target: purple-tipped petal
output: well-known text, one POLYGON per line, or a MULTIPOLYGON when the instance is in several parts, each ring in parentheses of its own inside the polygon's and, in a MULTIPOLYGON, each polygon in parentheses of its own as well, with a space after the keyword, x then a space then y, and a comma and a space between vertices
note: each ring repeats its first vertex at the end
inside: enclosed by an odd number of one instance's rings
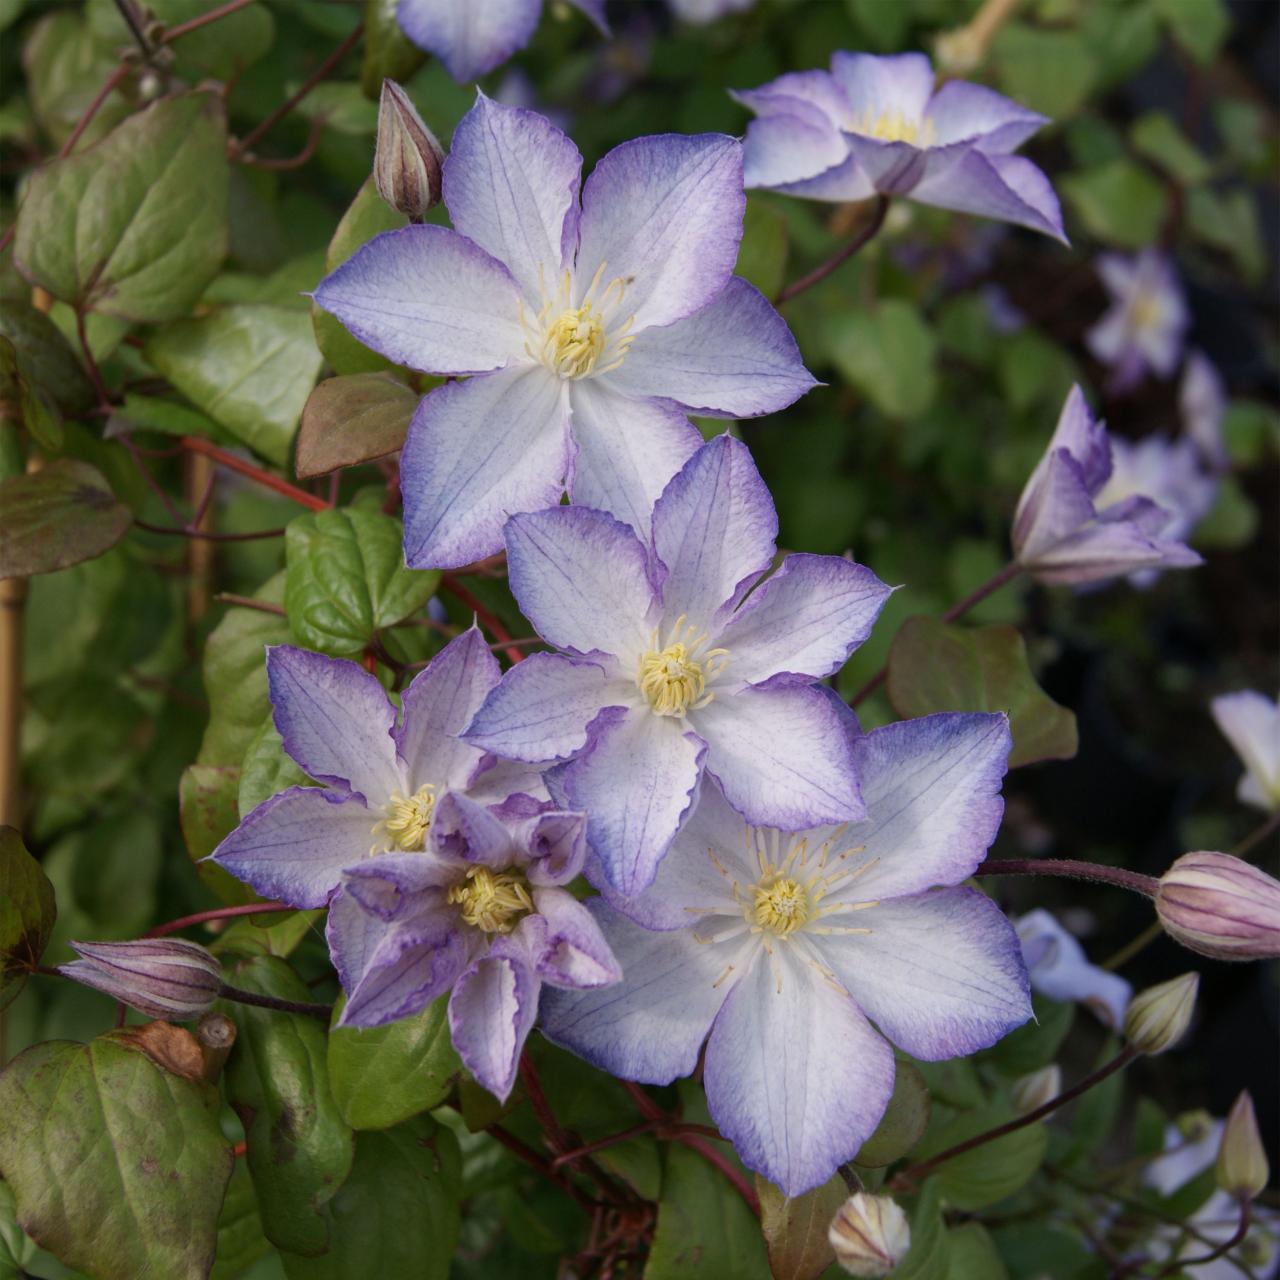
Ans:
POLYGON ((708 742, 706 769, 720 784, 729 802, 752 824, 794 831, 822 824, 861 820, 865 815, 851 744, 858 728, 856 718, 835 695, 821 686, 783 684, 748 689, 716 700, 697 712, 693 727, 708 742))
POLYGON ((354 789, 375 805, 383 802, 400 784, 393 736, 395 711, 377 679, 352 662, 289 646, 274 646, 267 649, 267 675, 275 725, 282 737, 285 750, 311 778, 354 789))
POLYGON ((839 129, 820 112, 802 103, 794 102, 790 113, 773 112, 749 122, 744 139, 744 186, 749 190, 762 188, 785 189, 794 184, 813 179, 844 164, 848 156, 848 146, 839 129))
POLYGON ((457 792, 449 792, 442 797, 435 807, 430 834, 430 847, 433 854, 445 858, 502 869, 510 865, 514 859, 515 851, 508 827, 486 807, 457 792))
POLYGON ((343 796, 325 788, 293 787, 270 798, 248 814, 238 827, 225 838, 209 857, 262 895, 302 908, 323 907, 340 882, 343 870, 365 857, 376 840, 372 831, 379 814, 369 809, 358 795, 343 796))
POLYGON ((357 339, 398 364, 436 374, 465 374, 502 368, 520 354, 527 338, 519 322, 519 290, 508 269, 458 232, 432 225, 413 225, 375 237, 320 282, 312 296, 320 307, 336 316, 357 339))
POLYGON ((605 0, 568 0, 571 5, 585 15, 596 27, 602 36, 607 37, 611 34, 606 15, 605 0))
POLYGON ((1202 558, 1183 543, 1153 533, 1151 526, 1161 526, 1169 520, 1169 514, 1148 499, 1136 498, 1122 505, 1129 519, 1114 511, 1103 512, 1095 523, 1063 539, 1032 559, 1022 555, 1022 562, 1038 581, 1052 585, 1081 585, 1103 582, 1143 571, 1195 567, 1203 563, 1202 558))
POLYGON ((887 141, 847 131, 844 136, 852 156, 877 192, 887 195, 903 195, 914 194, 926 171, 930 158, 930 153, 904 141, 887 141))
POLYGON ((773 961, 760 951, 750 972, 737 982, 716 1019, 706 1050, 704 1079, 711 1116, 747 1166, 767 1177, 791 1197, 824 1183, 842 1163, 852 1158, 880 1121, 893 1090, 895 1069, 892 1051, 848 995, 830 983, 784 945, 775 948, 773 961))
POLYGON ((607 385, 634 397, 666 397, 696 413, 741 418, 771 413, 786 407, 817 384, 804 367, 801 354, 784 320, 759 290, 745 280, 734 276, 711 303, 691 316, 661 328, 652 328, 639 334, 620 367, 606 376, 607 385))
POLYGON ((544 981, 556 987, 576 989, 598 988, 615 984, 622 977, 620 967, 591 912, 567 890, 551 887, 538 887, 533 894, 537 915, 527 919, 541 922, 544 929, 537 969, 544 981))
POLYGON ((543 116, 529 110, 501 105, 481 94, 455 130, 443 173, 443 194, 454 228, 508 267, 536 314, 544 288, 553 289, 561 272, 570 265, 577 238, 577 199, 581 176, 581 156, 573 142, 543 116))
POLYGON ((833 54, 831 61, 832 77, 846 97, 853 120, 871 126, 882 116, 916 122, 922 119, 933 91, 934 75, 928 56, 918 53, 883 56, 840 51, 833 54))
POLYGON ((941 86, 928 104, 928 118, 933 122, 932 145, 944 146, 963 141, 973 141, 983 151, 989 153, 1007 153, 1015 150, 1038 130, 1050 122, 1049 118, 1032 111, 984 86, 957 80, 950 80, 941 86))
POLYGON ((1012 531, 1013 546, 1019 562, 1028 567, 1038 565, 1045 557, 1094 519, 1096 512, 1081 466, 1065 449, 1054 449, 1045 459, 1026 488, 1012 531))
POLYGON ((771 565, 776 548, 777 518, 773 501, 745 445, 725 433, 704 445, 671 481, 653 510, 652 550, 666 571, 662 589, 664 627, 671 627, 681 614, 693 625, 708 628, 738 602, 752 583, 771 565))
POLYGON ((600 269, 603 283, 619 278, 627 282, 624 303, 627 314, 633 314, 636 331, 673 322, 705 306, 720 292, 732 274, 742 233, 745 198, 742 185, 742 147, 736 140, 719 134, 685 135, 665 134, 632 139, 615 148, 600 161, 583 188, 576 280, 584 288, 600 269))
POLYGON ((926 1062, 963 1056, 989 1046, 1031 1017, 1029 984, 1016 932, 997 906, 977 890, 955 886, 909 897, 888 899, 849 918, 851 925, 870 932, 833 933, 822 939, 821 955, 863 1010, 894 1044, 926 1062))
POLYGON ((457 980, 448 1007, 451 1036, 460 1057, 479 1083, 501 1100, 505 1100, 514 1084, 520 1053, 537 1015, 540 980, 526 965, 511 957, 491 954, 478 960, 457 980))
POLYGON ((387 930, 383 920, 367 911, 344 888, 340 886, 330 900, 325 922, 325 935, 331 958, 344 991, 354 990, 387 930))
POLYGON ((551 810, 529 819, 517 829, 516 840, 526 850, 529 860, 525 867, 527 878, 532 885, 543 887, 559 887, 569 884, 582 870, 586 856, 586 819, 584 814, 551 810))
POLYGON ((653 506, 672 477, 702 445, 702 436, 683 411, 664 400, 619 394, 607 379, 584 379, 571 384, 572 437, 576 448, 570 492, 574 504, 601 510, 628 524, 645 543, 648 539, 653 506))
POLYGON ((459 878, 460 872, 456 862, 438 857, 426 857, 420 852, 385 852, 376 857, 367 857, 345 870, 342 891, 368 913, 385 922, 405 921, 413 918, 424 938, 434 940, 450 930, 454 913, 446 909, 446 890, 459 878))
POLYGON ((348 991, 348 1000, 339 1021, 340 1026, 375 1027, 415 1014, 451 987, 467 964, 466 948, 457 933, 449 935, 441 945, 425 944, 410 926, 402 926, 384 934, 354 988, 348 991))
POLYGON ((928 153, 924 172, 910 192, 915 200, 943 208, 996 219, 1036 230, 1067 244, 1058 198, 1047 178, 1030 160, 1020 156, 990 153, 974 148, 954 148, 928 153))
POLYGON ((405 506, 405 558, 412 568, 458 567, 502 550, 502 526, 514 513, 541 509, 559 501, 568 465, 568 402, 565 384, 539 365, 525 365, 437 388, 424 399, 413 418, 401 459, 401 482, 405 506))
POLYGON ((411 41, 439 59, 454 80, 463 83, 476 79, 505 61, 532 38, 541 12, 541 0, 466 0, 465 5, 453 0, 398 0, 397 17, 400 25, 411 41))
POLYGON ((866 640, 892 589, 880 581, 869 569, 837 556, 794 554, 785 558, 779 570, 760 586, 725 626, 716 643, 729 651, 729 671, 735 679, 757 684, 783 672, 822 678, 840 669, 852 651, 866 640))
POLYGON ((1102 1022, 1115 1031, 1122 1030, 1128 1005, 1132 996, 1132 987, 1125 979, 1089 962, 1083 946, 1045 909, 1036 909, 1019 918, 1016 930, 1033 990, 1053 999, 1085 1004, 1102 1022))

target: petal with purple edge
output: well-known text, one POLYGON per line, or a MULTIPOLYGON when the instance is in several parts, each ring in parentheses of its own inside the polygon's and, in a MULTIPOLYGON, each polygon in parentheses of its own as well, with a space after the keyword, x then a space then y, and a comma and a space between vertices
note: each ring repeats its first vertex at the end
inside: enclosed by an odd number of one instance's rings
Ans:
POLYGON ((721 697, 692 715, 689 724, 708 743, 706 769, 720 784, 730 804, 752 824, 794 831, 825 823, 862 820, 865 815, 851 744, 858 730, 856 717, 832 692, 821 686, 778 683, 721 697))
POLYGON ((526 850, 528 859, 525 870, 530 883, 537 886, 554 887, 566 885, 581 872, 586 856, 586 821, 585 814, 552 810, 528 819, 516 832, 517 842, 526 850))
POLYGON ((744 185, 746 189, 779 188, 814 178, 844 163, 848 155, 848 146, 838 128, 817 111, 802 103, 795 103, 790 113, 772 112, 750 122, 744 137, 744 185))
POLYGON ((838 51, 831 56, 832 77, 844 92, 853 119, 871 125, 881 116, 900 117, 912 123, 922 119, 933 90, 934 74, 928 57, 920 52, 886 56, 838 51))
POLYGON ((466 947, 457 933, 449 935, 442 945, 425 944, 410 928, 402 926, 384 934, 356 985, 348 994, 348 1001, 339 1020, 339 1026, 374 1027, 409 1016, 420 1011, 452 985, 467 964, 466 947))
POLYGON ((576 242, 578 195, 582 158, 572 141, 543 116, 525 109, 498 104, 480 93, 473 108, 465 115, 455 130, 443 172, 443 194, 454 228, 505 265, 518 282, 527 301, 537 310, 544 287, 553 287, 561 271, 569 265, 576 242))
POLYGON ((956 885, 973 873, 994 840, 1003 814, 1001 787, 1012 740, 1005 714, 939 713, 881 727, 856 740, 852 749, 869 818, 850 832, 845 843, 865 846, 865 855, 850 866, 855 872, 865 860, 872 864, 858 876, 850 891, 860 900, 916 894, 937 886, 956 885))
POLYGON ((603 987, 617 983, 621 977, 619 965, 591 912, 568 891, 560 888, 538 887, 533 894, 537 917, 545 923, 543 949, 537 963, 538 972, 546 982, 557 987, 579 989, 603 987))
POLYGON ((1043 557, 1093 520, 1096 513, 1080 464, 1063 448, 1052 450, 1025 489, 1011 534, 1013 546, 1019 562, 1028 567, 1035 566, 1043 557))
POLYGON ((572 806, 588 814, 588 844, 614 887, 626 895, 638 893, 651 882, 659 864, 692 805, 701 775, 705 746, 680 719, 655 715, 645 710, 609 707, 599 715, 589 730, 587 748, 563 769, 561 784, 572 806))
POLYGON ((209 858, 263 895, 302 908, 323 907, 340 882, 343 870, 368 854, 377 813, 369 810, 359 796, 345 796, 323 788, 293 787, 272 797, 251 811, 211 854, 209 858))
POLYGON ((1132 994, 1132 986, 1120 976, 1090 963, 1082 945, 1045 909, 1036 909, 1019 918, 1016 931, 1033 990, 1056 1000, 1079 1002, 1089 1007, 1098 1018, 1113 1030, 1121 1031, 1132 994))
POLYGON ((400 784, 393 735, 395 711, 377 679, 354 663, 291 646, 273 646, 267 649, 266 666, 275 726, 281 735, 285 751, 314 779, 350 787, 374 804, 381 804, 400 784))
POLYGON ((716 642, 729 651, 732 677, 756 684, 784 672, 822 678, 835 672, 866 639, 892 590, 867 568, 841 557, 799 553, 787 556, 778 571, 761 584, 729 620, 716 642))
MULTIPOLYGON (((829 72, 820 69, 787 73, 766 84, 750 90, 730 90, 730 96, 763 118, 775 115, 790 116, 802 111, 806 120, 816 123, 819 118, 836 127, 850 123, 850 107, 844 91, 829 72)), ((841 144, 840 154, 826 163, 835 163, 842 158, 844 149, 841 144)))
POLYGON ((474 626, 450 641, 413 680, 403 693, 401 722, 395 733, 397 749, 407 771, 410 793, 428 783, 440 790, 452 787, 466 787, 483 755, 478 749, 462 741, 460 737, 489 692, 497 685, 502 670, 478 628, 474 626))
POLYGON ((737 982, 717 1017, 707 1045, 704 1079, 711 1116, 744 1162, 793 1197, 828 1180, 840 1164, 852 1158, 877 1125, 892 1095, 895 1071, 891 1048, 873 1029, 851 997, 781 945, 774 950, 774 963, 761 951, 750 971, 737 982))
POLYGON ((575 276, 578 287, 584 290, 599 270, 603 284, 619 278, 625 281, 624 312, 634 316, 635 331, 673 322, 705 306, 720 292, 732 274, 742 233, 745 198, 742 185, 742 148, 738 140, 719 134, 684 135, 668 134, 635 138, 616 147, 599 162, 583 188, 579 251, 575 276))
POLYGON ((399 24, 413 43, 438 57, 452 78, 461 83, 474 80, 502 63, 532 38, 541 12, 541 0, 468 0, 464 5, 452 0, 400 0, 396 11, 399 24))
POLYGON ((630 663, 647 645, 651 624, 647 620, 653 597, 643 545, 631 529, 604 512, 575 506, 552 508, 513 517, 504 528, 510 586, 521 610, 541 636, 555 646, 580 652, 621 655, 630 663))
POLYGON ((951 79, 941 86, 928 104, 928 116, 934 127, 932 142, 939 146, 971 140, 983 151, 989 153, 1006 153, 1014 150, 1041 128, 1050 122, 1048 118, 1025 107, 982 85, 951 79))
POLYGON ((1019 156, 987 153, 975 147, 954 146, 927 153, 925 171, 911 191, 912 198, 920 202, 951 210, 988 217, 1026 227, 1066 243, 1059 202, 1047 177, 1031 161, 1019 156))
POLYGON ((339 887, 330 900, 325 923, 325 934, 331 958, 344 991, 353 990, 368 967, 369 962, 386 932, 386 922, 365 910, 343 887, 339 887))
POLYGON ((770 568, 776 548, 777 518, 773 500, 744 444, 725 433, 704 445, 672 480, 653 509, 652 551, 666 571, 662 587, 664 630, 683 614, 693 625, 710 629, 741 597, 758 576, 770 568))
POLYGON ((568 399, 562 382, 540 366, 529 365, 439 387, 423 400, 413 418, 401 459, 401 481, 405 505, 405 562, 414 568, 456 568, 501 550, 503 524, 513 513, 541 509, 559 501, 568 465, 568 399))
MULTIPOLYGON (((420 927, 426 928, 426 916, 448 920, 453 913, 443 911, 446 889, 463 874, 457 863, 437 857, 424 857, 421 852, 402 852, 396 851, 365 858, 344 871, 343 893, 355 901, 367 912, 387 923, 421 916, 420 927)), ((433 935, 440 930, 433 924, 429 930, 433 935)))
POLYGON ((605 0, 569 0, 569 2, 593 23, 602 35, 607 37, 611 34, 606 15, 605 0))
POLYGON ((432 225, 412 225, 375 237, 320 282, 313 295, 317 305, 336 316, 355 337, 397 364, 436 374, 464 374, 499 369, 521 355, 526 336, 519 322, 519 290, 507 268, 456 231, 432 225))
POLYGON ((724 984, 715 985, 725 966, 719 948, 699 944, 689 931, 660 933, 644 929, 619 915, 597 898, 587 903, 624 974, 619 985, 576 992, 552 989, 544 993, 541 1016, 542 1034, 601 1069, 626 1079, 661 1085, 691 1073, 696 1066, 699 1050, 728 992, 724 984))
POLYGON ((461 1059, 480 1084, 501 1100, 505 1100, 514 1084, 520 1052, 536 1018, 540 980, 527 966, 510 957, 490 954, 477 961, 457 980, 448 1007, 451 1036, 461 1059))
POLYGON ((575 454, 570 495, 575 504, 601 510, 628 524, 644 542, 648 540, 653 506, 672 477, 702 444, 702 436, 684 412, 666 400, 620 395, 606 379, 584 379, 570 385, 570 398, 575 454))
POLYGON ((812 178, 781 185, 773 189, 781 193, 802 198, 843 203, 859 202, 874 197, 877 193, 873 183, 851 154, 841 163, 812 178))
POLYGON ((904 141, 887 141, 847 131, 844 135, 852 155, 877 192, 889 195, 902 195, 913 194, 924 175, 932 154, 904 141))
POLYGON ((660 328, 641 331, 620 367, 603 378, 608 386, 635 397, 666 397, 696 413, 741 418, 771 413, 786 407, 817 384, 805 368, 797 344, 784 320, 764 295, 746 280, 734 276, 714 300, 695 314, 660 328))
POLYGON ((1079 585, 1104 581, 1139 571, 1195 567, 1204 562, 1198 554, 1181 542, 1154 534, 1152 526, 1163 527, 1170 514, 1148 499, 1138 497, 1124 504, 1125 515, 1112 510, 1101 513, 1097 521, 1052 545, 1032 560, 1024 560, 1024 564, 1037 580, 1049 584, 1079 585))
POLYGON ((932 1061, 967 1055, 989 1046, 1031 1017, 1029 983, 1016 933, 996 904, 975 889, 955 887, 884 901, 849 918, 851 927, 869 932, 833 933, 820 938, 820 954, 862 1009, 894 1044, 921 1060, 932 1061))
POLYGON ((515 851, 508 828, 486 807, 457 792, 447 792, 435 806, 429 839, 432 853, 439 857, 497 868, 506 868, 513 860, 515 851))

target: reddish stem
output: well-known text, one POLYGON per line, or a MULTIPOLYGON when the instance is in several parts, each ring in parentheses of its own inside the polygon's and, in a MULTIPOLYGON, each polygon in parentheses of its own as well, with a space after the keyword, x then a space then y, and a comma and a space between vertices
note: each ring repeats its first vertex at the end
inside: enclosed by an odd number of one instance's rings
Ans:
POLYGON ((127 63, 121 62, 110 74, 75 126, 72 132, 64 142, 58 152, 58 158, 64 158, 69 155, 105 101, 127 75, 129 68, 127 63))
POLYGON ((234 542, 258 540, 283 536, 286 531, 284 527, 243 533, 224 533, 185 527, 171 527, 155 525, 135 518, 134 522, 137 527, 158 535, 182 536, 187 538, 215 542, 234 542))
POLYGON ((976 876, 1001 875, 1051 875, 1108 884, 1127 889, 1149 898, 1155 898, 1159 883, 1156 878, 1123 869, 1080 860, 1060 859, 987 859, 972 872, 976 876))
POLYGON ((218 447, 202 437, 182 436, 180 442, 182 447, 190 451, 204 454, 218 463, 263 485, 313 511, 320 511, 330 509, 327 502, 247 461, 218 447))
POLYGON ((520 1159, 532 1166, 566 1192, 590 1215, 594 1215, 597 1205, 588 1197, 568 1178, 552 1169, 550 1162, 501 1125, 493 1123, 484 1130, 520 1159))
POLYGON ((87 339, 85 313, 78 309, 76 313, 77 334, 85 365, 98 397, 99 408, 106 412, 110 412, 111 406, 110 396, 87 339))
POLYGON ((511 635, 497 618, 468 590, 460 584, 455 575, 446 573, 442 579, 442 586, 453 594, 462 604, 471 609, 476 616, 503 647, 508 658, 513 664, 522 660, 525 655, 515 644, 511 635))
POLYGON ((779 306, 824 280, 869 242, 878 232, 883 224, 890 199, 884 195, 879 195, 870 221, 859 234, 833 256, 812 271, 781 290, 774 300, 775 305, 779 306))
POLYGON ((146 933, 144 937, 162 937, 188 927, 214 920, 247 916, 257 914, 293 911, 297 909, 288 904, 277 902, 265 902, 216 908, 175 919, 154 927, 146 933))

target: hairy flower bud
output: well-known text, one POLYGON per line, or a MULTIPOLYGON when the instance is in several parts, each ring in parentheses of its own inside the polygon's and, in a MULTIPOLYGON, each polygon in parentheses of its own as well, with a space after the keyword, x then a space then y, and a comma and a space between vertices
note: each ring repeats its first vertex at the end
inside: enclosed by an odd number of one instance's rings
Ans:
POLYGON ((1015 1111, 1020 1115, 1025 1115, 1035 1110, 1062 1092, 1062 1075, 1060 1067, 1056 1064, 1051 1064, 1039 1070, 1021 1077, 1015 1081, 1012 1087, 1012 1100, 1015 1111))
POLYGON ((859 1192, 850 1197, 836 1213, 829 1228, 828 1239, 842 1268, 855 1277, 878 1278, 888 1276, 910 1249, 910 1228, 905 1214, 891 1198, 859 1192))
POLYGON ((1194 951, 1223 960, 1247 960, 1280 957, 1280 882, 1241 858, 1218 852, 1190 852, 1177 859, 1160 880, 1154 903, 1162 926, 1173 939, 1194 951))
POLYGON ((383 79, 380 101, 374 167, 375 182, 380 195, 387 204, 412 218, 420 218, 440 200, 443 150, 400 86, 390 79, 383 79))
POLYGON ((1187 1031, 1193 1011, 1199 983, 1199 973, 1190 972, 1140 992, 1131 1002, 1125 1021, 1125 1035, 1130 1045, 1142 1053, 1152 1055, 1162 1053, 1178 1042, 1187 1031))
POLYGON ((1259 1133, 1253 1101, 1248 1091, 1242 1091, 1235 1101, 1226 1121, 1216 1163, 1216 1179, 1220 1188, 1235 1197, 1253 1199, 1267 1186, 1269 1165, 1259 1133))
POLYGON ((105 993, 152 1018, 176 1021, 198 1018, 211 1008, 222 986, 219 961, 200 945, 177 939, 144 939, 135 941, 89 943, 76 941, 71 944, 82 959, 58 967, 60 973, 105 993))

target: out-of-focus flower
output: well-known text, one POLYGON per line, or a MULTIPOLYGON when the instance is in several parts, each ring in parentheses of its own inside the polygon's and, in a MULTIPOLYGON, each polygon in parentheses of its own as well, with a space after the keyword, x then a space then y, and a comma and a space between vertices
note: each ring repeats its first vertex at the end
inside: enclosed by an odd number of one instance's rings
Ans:
POLYGON ((674 15, 682 21, 697 25, 705 25, 731 13, 745 12, 753 6, 756 0, 667 0, 668 6, 674 15))
POLYGON ((1181 1040, 1189 1028, 1198 991, 1199 973, 1191 972, 1139 992, 1132 1000, 1126 1015, 1124 1033, 1130 1046, 1145 1055, 1157 1055, 1173 1047, 1181 1040))
MULTIPOLYGON (((1182 1265, 1177 1273, 1192 1280, 1240 1280, 1247 1275, 1252 1280, 1273 1280, 1280 1268, 1280 1212, 1254 1205, 1248 1231, 1243 1242, 1222 1256, 1197 1265, 1182 1265)), ((1185 1222, 1197 1235, 1192 1237, 1178 1225, 1160 1224, 1145 1245, 1146 1254, 1157 1263, 1183 1258, 1202 1257, 1215 1245, 1225 1244, 1235 1236, 1240 1224, 1241 1209, 1238 1200, 1218 1189, 1185 1222)))
POLYGON ((381 94, 374 165, 374 177, 380 195, 388 205, 411 218, 419 219, 439 202, 441 193, 441 174, 444 157, 442 148, 401 87, 390 79, 384 79, 381 94))
POLYGON ((1010 334, 1018 332, 1025 328, 1027 323, 1025 314, 1014 304, 1006 290, 998 284, 992 283, 982 287, 979 291, 979 295, 986 309, 988 320, 995 332, 1002 334, 1010 334))
POLYGON ((1181 355, 1189 314, 1182 290, 1170 261, 1157 251, 1149 248, 1133 258, 1107 253, 1097 259, 1097 270, 1112 299, 1112 305, 1099 322, 1086 333, 1085 342, 1094 356, 1112 370, 1110 386, 1116 393, 1134 387, 1149 370, 1163 379, 1173 375, 1181 355))
POLYGON ((1142 570, 1192 567, 1203 562, 1198 554, 1165 532, 1175 515, 1145 494, 1133 494, 1104 506, 1102 496, 1113 469, 1112 445, 1104 424, 1093 416, 1078 385, 1069 393, 1048 449, 1027 482, 1019 500, 1012 531, 1013 549, 1021 566, 1044 583, 1079 585, 1102 582, 1142 570))
POLYGON ((1280 957, 1280 882, 1241 858, 1219 852, 1199 851, 1180 856, 1160 880, 1155 899, 1157 913, 1166 933, 1187 948, 1221 960, 1248 960, 1280 957))
POLYGON ((1179 409, 1184 433, 1200 452, 1204 463, 1216 471, 1225 471, 1230 463, 1222 428, 1227 404, 1226 388, 1218 370, 1202 352, 1194 350, 1188 354, 1179 388, 1179 409))
MULTIPOLYGON (((475 79, 504 62, 532 39, 542 13, 542 0, 399 0, 397 11, 398 23, 412 42, 438 58, 450 75, 461 84, 475 79)), ((603 35, 609 35, 604 9, 606 0, 566 0, 590 19, 603 35)))
POLYGON ((951 79, 935 91, 933 70, 927 55, 915 53, 889 56, 835 52, 829 73, 818 70, 789 73, 757 89, 736 91, 733 96, 756 114, 746 133, 745 185, 816 199, 848 202, 884 194, 1025 226, 1065 241, 1059 204, 1047 178, 1030 160, 1011 154, 1048 120, 984 87, 951 79))
POLYGON ((852 744, 868 812, 865 821, 798 831, 751 828, 709 780, 648 891, 628 900, 609 890, 589 904, 623 968, 624 982, 610 992, 548 993, 543 1008, 543 1033, 614 1075, 661 1084, 693 1072, 705 1038, 704 1081, 711 1116, 745 1163, 793 1197, 825 1181, 873 1132, 892 1093, 895 1070, 891 1042, 921 1061, 964 1056, 992 1044, 1031 1015, 1027 978, 1014 929, 988 897, 963 885, 994 839, 1003 809, 999 793, 1011 738, 1004 715, 938 714, 875 729, 852 744))
POLYGON ((1015 1112, 1020 1115, 1029 1114, 1062 1093, 1062 1075, 1060 1066, 1054 1063, 1019 1078, 1012 1084, 1011 1095, 1015 1112))
POLYGON ((510 759, 567 761, 549 780, 564 803, 588 813, 588 840, 605 880, 631 895, 645 888, 692 805, 704 769, 718 780, 732 804, 752 821, 793 830, 825 821, 860 820, 865 814, 851 748, 857 721, 842 701, 816 682, 835 672, 865 639, 891 590, 866 568, 837 556, 789 555, 771 577, 777 522, 772 499, 744 444, 725 434, 704 445, 672 480, 653 510, 650 545, 604 512, 574 505, 513 517, 505 527, 510 587, 524 614, 557 653, 536 653, 509 669, 465 732, 471 744, 510 759))
POLYGON ((1101 1021, 1114 1030, 1121 1029, 1132 994, 1131 985, 1123 978, 1089 962, 1081 943, 1046 910, 1038 908, 1016 919, 1015 924, 1033 990, 1052 999, 1084 1003, 1101 1021))
POLYGON ((412 567, 455 567, 499 551, 506 517, 555 505, 568 483, 573 502, 609 512, 647 537, 649 512, 665 485, 703 441, 686 414, 749 418, 784 408, 814 385, 785 322, 754 285, 732 275, 743 225, 740 143, 723 135, 641 137, 606 154, 578 194, 581 157, 571 140, 539 115, 481 97, 456 129, 442 179, 453 228, 415 225, 377 236, 318 285, 314 297, 359 339, 401 365, 445 375, 474 374, 431 391, 413 417, 401 460, 406 560, 412 567))
POLYGON ((1183 1114, 1167 1127, 1164 1136, 1164 1152, 1149 1163, 1144 1171, 1143 1181, 1164 1196, 1169 1196, 1213 1164, 1220 1146, 1224 1123, 1202 1110, 1183 1114))
POLYGON ((1248 1091, 1241 1091, 1228 1114, 1216 1163, 1216 1180, 1221 1189, 1237 1199, 1253 1199, 1266 1187, 1269 1175, 1269 1165, 1258 1128, 1253 1101, 1248 1091))
POLYGON ((1243 690, 1212 699, 1211 708, 1214 719, 1245 765, 1246 771, 1238 786, 1237 795, 1241 801, 1270 812, 1280 807, 1280 704, 1253 690, 1243 690))
POLYGON ((111 942, 71 942, 80 959, 58 966, 62 974, 107 994, 152 1018, 176 1021, 194 1020, 210 1010, 218 996, 222 983, 219 961, 200 945, 180 939, 159 938, 111 942))
POLYGON ((911 1240, 909 1221, 903 1211, 891 1197, 858 1192, 846 1200, 834 1216, 829 1227, 828 1240, 840 1266, 850 1275, 868 1280, 879 1280, 890 1275, 909 1252, 911 1240))

